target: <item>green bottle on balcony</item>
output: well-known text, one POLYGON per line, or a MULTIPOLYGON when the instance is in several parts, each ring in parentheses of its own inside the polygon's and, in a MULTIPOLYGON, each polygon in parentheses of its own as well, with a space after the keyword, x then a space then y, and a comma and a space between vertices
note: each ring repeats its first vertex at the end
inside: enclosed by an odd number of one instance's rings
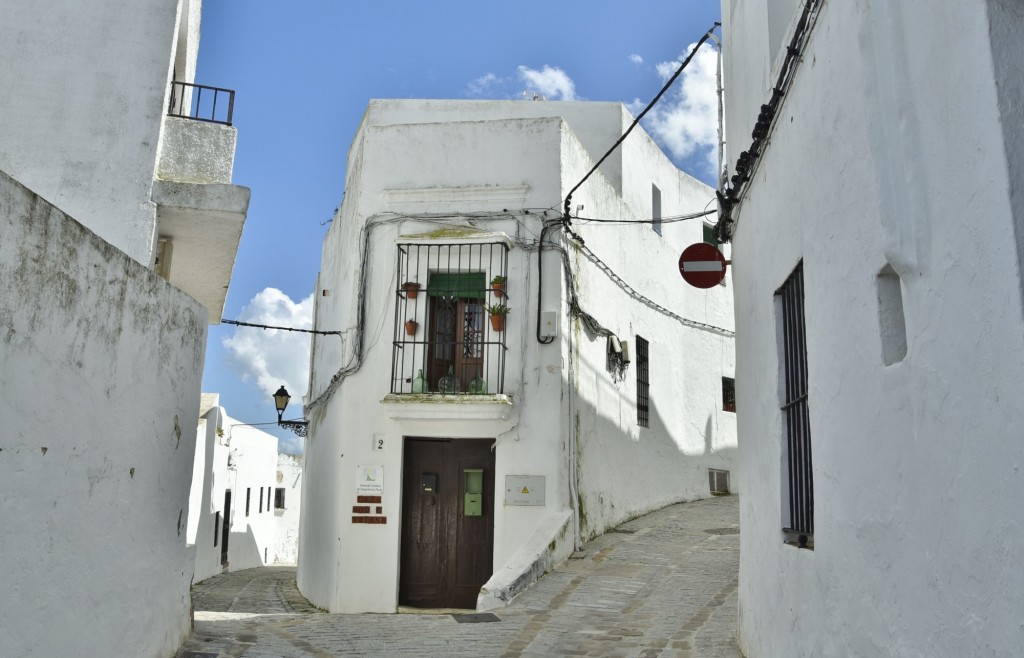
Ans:
POLYGON ((471 394, 487 394, 487 387, 486 380, 481 375, 478 369, 476 376, 469 382, 468 392, 471 394))
POLYGON ((412 394, 421 394, 427 392, 426 387, 426 383, 423 374, 423 370, 419 369, 416 377, 412 383, 412 394))

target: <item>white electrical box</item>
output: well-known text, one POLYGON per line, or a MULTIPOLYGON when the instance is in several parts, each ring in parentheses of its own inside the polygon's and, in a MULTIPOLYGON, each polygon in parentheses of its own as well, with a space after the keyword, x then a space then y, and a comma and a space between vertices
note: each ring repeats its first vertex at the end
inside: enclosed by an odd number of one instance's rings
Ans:
POLYGON ((541 320, 540 335, 544 338, 558 336, 558 311, 542 311, 540 316, 541 320))
POLYGON ((505 482, 505 506, 545 506, 545 476, 527 475, 506 475, 505 482))

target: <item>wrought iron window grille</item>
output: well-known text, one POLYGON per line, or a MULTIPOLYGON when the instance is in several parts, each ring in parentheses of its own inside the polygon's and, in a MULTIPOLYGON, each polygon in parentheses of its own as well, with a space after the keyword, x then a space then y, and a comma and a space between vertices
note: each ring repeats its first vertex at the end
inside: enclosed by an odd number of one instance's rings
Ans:
POLYGON ((502 309, 512 310, 508 277, 509 247, 504 242, 464 244, 426 244, 404 243, 397 245, 397 278, 391 383, 390 392, 394 394, 425 394, 464 395, 502 394, 505 390, 506 337, 511 325, 504 328, 502 309), (501 315, 500 322, 492 318, 501 315))
POLYGON ((814 517, 813 482, 808 401, 808 377, 804 301, 804 281, 801 261, 777 292, 782 319, 783 341, 782 352, 785 395, 781 408, 785 422, 786 433, 784 447, 787 457, 786 481, 789 506, 789 525, 783 529, 788 543, 794 543, 802 547, 813 547, 814 517))

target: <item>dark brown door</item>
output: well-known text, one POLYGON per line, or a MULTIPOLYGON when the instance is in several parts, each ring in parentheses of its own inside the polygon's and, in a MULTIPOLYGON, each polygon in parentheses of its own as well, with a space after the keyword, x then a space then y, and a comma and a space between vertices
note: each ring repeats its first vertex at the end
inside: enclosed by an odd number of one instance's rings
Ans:
POLYGON ((483 372, 484 330, 484 305, 482 299, 432 297, 430 302, 429 347, 427 366, 427 387, 429 391, 440 391, 439 380, 450 373, 458 380, 458 392, 466 392, 472 379, 483 372))
POLYGON ((401 605, 428 608, 475 608, 479 590, 492 574, 493 553, 494 467, 493 439, 425 439, 407 438, 404 449, 401 566, 399 600, 401 605), (474 488, 481 490, 479 496, 473 493, 474 488))
POLYGON ((231 490, 225 490, 224 514, 222 530, 221 553, 221 566, 228 566, 228 546, 230 534, 231 508, 231 490))

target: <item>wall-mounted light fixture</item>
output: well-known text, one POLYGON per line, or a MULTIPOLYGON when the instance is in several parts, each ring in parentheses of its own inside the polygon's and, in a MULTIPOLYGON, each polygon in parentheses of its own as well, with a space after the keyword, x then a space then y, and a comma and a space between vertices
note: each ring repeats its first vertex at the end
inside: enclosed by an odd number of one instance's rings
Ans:
POLYGON ((283 414, 290 400, 290 395, 283 385, 273 395, 278 418, 278 425, 292 431, 298 436, 303 437, 307 436, 308 426, 308 421, 288 420, 283 420, 283 414))

